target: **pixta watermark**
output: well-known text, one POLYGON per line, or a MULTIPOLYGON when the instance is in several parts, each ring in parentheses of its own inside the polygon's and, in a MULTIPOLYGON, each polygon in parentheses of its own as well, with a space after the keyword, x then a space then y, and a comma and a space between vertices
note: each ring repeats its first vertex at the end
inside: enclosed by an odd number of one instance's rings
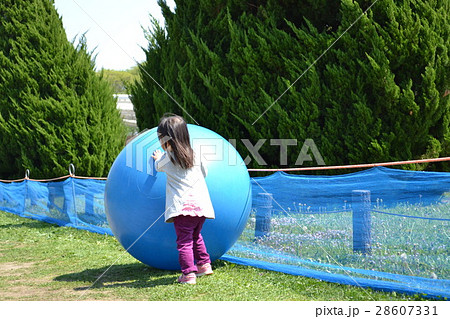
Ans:
MULTIPOLYGON (((297 152, 298 155, 294 164, 296 166, 300 166, 307 162, 316 162, 317 165, 326 165, 313 139, 307 139, 303 141, 301 148, 299 148, 299 144, 297 139, 270 139, 269 144, 276 147, 274 150, 276 153, 278 147, 279 157, 279 165, 291 165, 288 161, 288 148, 290 147, 290 152, 297 152)), ((241 139, 240 141, 246 148, 250 155, 247 156, 244 161, 247 166, 252 160, 250 154, 259 165, 264 166, 268 165, 267 163, 259 152, 261 148, 267 141, 267 139, 260 139, 254 144, 248 139, 241 139)), ((235 148, 237 145, 237 139, 230 139, 229 141, 235 148)))
MULTIPOLYGON (((260 166, 265 166, 269 165, 261 153, 261 148, 265 145, 269 144, 272 154, 278 154, 279 163, 270 163, 273 165, 297 167, 309 162, 313 165, 321 166, 326 165, 321 154, 313 139, 306 139, 301 142, 295 139, 260 139, 253 143, 250 139, 231 139, 227 140, 220 138, 192 138, 191 145, 195 153, 200 156, 208 162, 217 161, 222 161, 229 165, 249 165, 253 160, 260 166), (239 155, 235 149, 242 149, 242 146, 246 150, 239 155), (294 163, 289 162, 289 158, 296 158, 294 163)), ((125 150, 126 156, 126 166, 151 175, 155 175, 155 163, 151 156, 156 149, 162 150, 160 145, 169 141, 170 137, 165 137, 161 140, 157 138, 148 139, 148 134, 141 134, 128 143, 125 150)), ((164 161, 170 161, 169 157, 166 156, 161 159, 160 165, 164 165, 164 161)))

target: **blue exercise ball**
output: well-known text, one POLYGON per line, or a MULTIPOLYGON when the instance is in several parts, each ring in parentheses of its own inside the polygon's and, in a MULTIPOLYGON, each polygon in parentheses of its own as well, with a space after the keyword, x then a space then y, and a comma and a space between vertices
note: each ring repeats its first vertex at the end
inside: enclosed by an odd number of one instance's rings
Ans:
MULTIPOLYGON (((173 224, 164 222, 166 178, 166 173, 154 171, 154 162, 151 156, 156 149, 162 150, 157 135, 157 127, 143 132, 126 145, 114 162, 108 175, 105 190, 105 206, 107 219, 112 232, 127 252, 140 261, 152 267, 170 270, 179 270, 178 252, 176 248, 176 236, 173 224)), ((188 124, 192 147, 196 153, 200 152, 207 161, 208 174, 206 180, 216 217, 214 220, 206 220, 202 232, 208 252, 212 261, 218 259, 230 249, 239 237, 245 227, 251 208, 251 187, 250 178, 244 161, 232 145, 215 132, 200 126, 188 124)))

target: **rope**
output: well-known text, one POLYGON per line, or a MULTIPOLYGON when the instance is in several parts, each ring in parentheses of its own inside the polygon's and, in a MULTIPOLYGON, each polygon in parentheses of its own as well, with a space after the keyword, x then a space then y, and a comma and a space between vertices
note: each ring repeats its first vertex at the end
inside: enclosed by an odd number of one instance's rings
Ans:
POLYGON ((295 168, 273 169, 248 169, 248 171, 264 171, 268 172, 279 171, 299 171, 322 170, 342 169, 363 168, 369 168, 381 166, 389 166, 410 164, 423 163, 439 162, 446 161, 450 161, 450 157, 444 157, 442 158, 426 159, 418 160, 414 160, 391 162, 378 163, 366 164, 344 165, 340 166, 329 166, 307 167, 295 168))
MULTIPOLYGON (((329 166, 307 167, 295 168, 273 169, 248 169, 249 172, 256 171, 264 171, 268 172, 279 171, 300 171, 323 170, 341 169, 364 168, 369 168, 383 166, 389 166, 410 164, 425 163, 437 162, 450 161, 450 157, 442 157, 444 158, 439 158, 416 160, 401 161, 393 162, 389 162, 366 164, 345 165, 337 166, 329 166)), ((67 175, 50 179, 30 179, 28 169, 25 177, 21 179, 10 180, 6 180, 0 179, 0 182, 9 183, 16 182, 20 182, 26 180, 42 182, 48 182, 65 179, 69 177, 80 179, 88 179, 107 180, 107 177, 93 177, 75 176, 74 172, 74 168, 72 164, 69 168, 69 175, 67 175)))
POLYGON ((90 179, 103 180, 107 180, 107 178, 105 177, 89 177, 70 175, 71 174, 63 176, 49 179, 36 179, 26 178, 11 180, 4 180, 0 179, 0 182, 8 183, 17 182, 21 182, 25 180, 40 182, 50 182, 55 181, 62 180, 66 179, 70 177, 78 179, 90 179))
POLYGON ((73 178, 82 179, 90 179, 103 180, 107 180, 107 177, 92 177, 76 176, 72 176, 73 178))
POLYGON ((67 179, 68 178, 70 177, 78 179, 90 179, 103 180, 107 180, 107 178, 105 177, 92 177, 76 176, 75 173, 75 168, 73 164, 69 164, 69 174, 64 176, 47 179, 33 179, 29 178, 30 170, 28 169, 26 170, 24 178, 11 180, 6 180, 0 179, 0 182, 8 183, 19 182, 26 180, 38 182, 49 182, 67 179))
POLYGON ((446 221, 450 221, 450 219, 433 218, 427 217, 423 217, 407 215, 398 214, 394 213, 390 213, 376 210, 371 210, 369 211, 374 212, 384 214, 397 216, 411 218, 421 219, 430 220, 446 221))
POLYGON ((12 180, 6 180, 0 179, 0 182, 9 183, 17 182, 21 182, 25 180, 40 182, 50 182, 54 181, 63 180, 70 177, 78 179, 90 179, 103 180, 107 180, 107 178, 105 177, 90 177, 78 176, 70 175, 66 175, 64 176, 48 179, 36 179, 24 178, 12 180))
POLYGON ((60 180, 65 179, 69 177, 71 177, 71 175, 67 175, 63 176, 49 179, 34 179, 26 178, 26 180, 34 181, 39 182, 48 182, 60 180))
POLYGON ((6 180, 0 179, 0 182, 9 183, 16 182, 20 182, 25 180, 25 178, 21 178, 23 179, 8 180, 6 180))

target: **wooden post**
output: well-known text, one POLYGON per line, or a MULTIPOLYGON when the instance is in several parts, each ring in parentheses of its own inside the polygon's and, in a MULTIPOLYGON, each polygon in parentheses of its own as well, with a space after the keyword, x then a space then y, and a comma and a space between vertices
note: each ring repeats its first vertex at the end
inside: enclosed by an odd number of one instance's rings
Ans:
POLYGON ((353 251, 356 252, 366 254, 370 254, 371 250, 371 217, 370 210, 371 206, 370 191, 366 190, 352 190, 352 200, 353 222, 353 251))
POLYGON ((269 235, 271 222, 272 206, 273 195, 270 193, 258 193, 258 203, 261 203, 257 207, 256 211, 255 236, 255 240, 269 235))

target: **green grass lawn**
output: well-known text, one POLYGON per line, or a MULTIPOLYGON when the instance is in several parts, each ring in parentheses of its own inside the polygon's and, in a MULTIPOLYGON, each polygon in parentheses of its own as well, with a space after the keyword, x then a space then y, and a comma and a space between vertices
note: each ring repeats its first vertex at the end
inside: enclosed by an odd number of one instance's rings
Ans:
POLYGON ((61 227, 20 217, 0 211, 0 300, 153 300, 163 301, 194 300, 232 301, 241 300, 267 300, 271 301, 284 300, 334 300, 341 301, 364 300, 368 301, 379 300, 426 300, 416 296, 380 292, 352 286, 341 285, 308 278, 263 270, 218 260, 213 263, 214 275, 197 279, 197 285, 181 285, 176 283, 179 272, 154 269, 143 264, 129 255, 113 237, 65 227, 61 227))

